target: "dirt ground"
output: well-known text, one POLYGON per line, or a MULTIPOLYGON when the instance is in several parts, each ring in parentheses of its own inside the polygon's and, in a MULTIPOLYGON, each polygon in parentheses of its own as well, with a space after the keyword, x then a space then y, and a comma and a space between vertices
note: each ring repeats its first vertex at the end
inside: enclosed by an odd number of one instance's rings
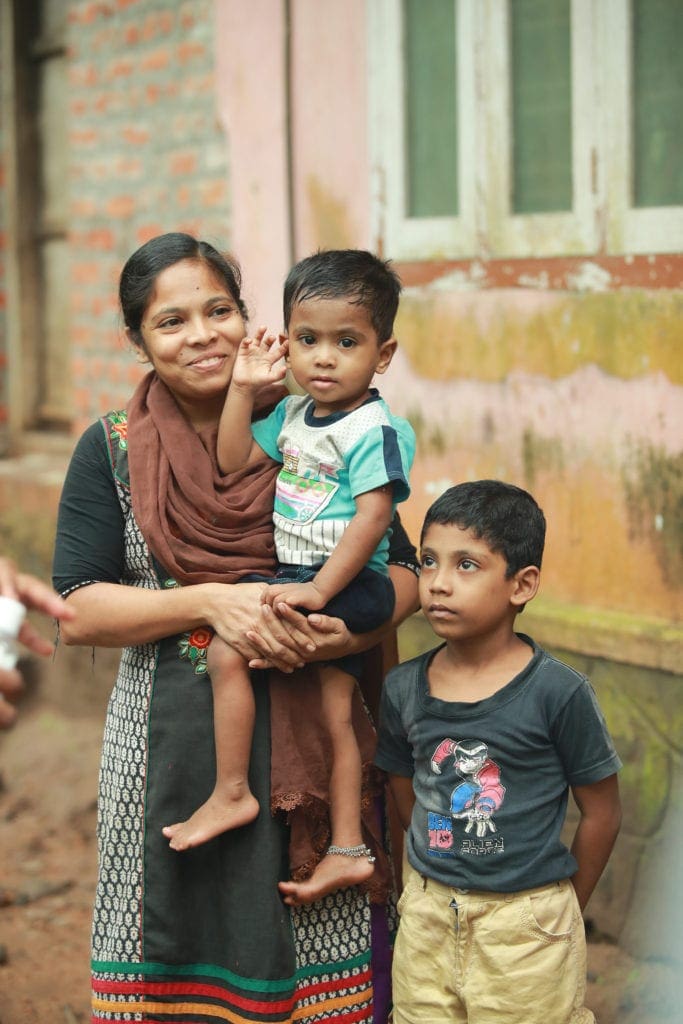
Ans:
MULTIPOLYGON (((95 797, 102 714, 74 718, 36 702, 22 714, 14 729, 0 736, 0 1024, 72 1024, 89 1021, 89 943, 90 911, 95 873, 95 797)), ((635 961, 617 946, 603 941, 589 943, 589 978, 587 1002, 601 1024, 680 1024, 683 1015, 675 994, 676 972, 668 965, 635 961)))

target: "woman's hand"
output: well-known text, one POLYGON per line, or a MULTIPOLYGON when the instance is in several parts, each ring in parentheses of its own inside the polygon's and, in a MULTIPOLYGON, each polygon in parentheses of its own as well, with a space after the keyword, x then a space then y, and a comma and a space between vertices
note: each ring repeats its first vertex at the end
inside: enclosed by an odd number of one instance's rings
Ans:
POLYGON ((293 667, 299 667, 306 662, 333 660, 351 652, 355 649, 355 639, 341 619, 321 614, 313 614, 307 617, 285 603, 278 603, 277 614, 267 605, 262 605, 262 619, 258 628, 247 634, 249 641, 259 650, 260 655, 250 661, 250 668, 282 667, 273 660, 283 658, 283 651, 296 652, 299 660, 293 667))
MULTIPOLYGON (((303 666, 305 655, 315 650, 306 634, 294 624, 281 625, 269 606, 260 604, 263 592, 269 588, 264 583, 245 583, 237 585, 216 584, 217 589, 212 600, 210 623, 221 638, 244 657, 253 668, 272 667, 288 673, 303 666)), ((295 613, 305 624, 306 618, 295 613)))

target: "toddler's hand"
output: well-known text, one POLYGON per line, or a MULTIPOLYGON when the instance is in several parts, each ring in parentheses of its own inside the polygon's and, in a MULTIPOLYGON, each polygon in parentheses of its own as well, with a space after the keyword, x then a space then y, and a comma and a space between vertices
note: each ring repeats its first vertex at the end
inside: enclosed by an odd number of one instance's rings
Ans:
POLYGON ((236 355, 232 378, 232 384, 239 388, 253 390, 282 381, 286 374, 286 366, 283 360, 287 350, 287 338, 267 333, 266 327, 259 327, 252 338, 245 337, 241 342, 236 355))
POLYGON ((312 611, 318 611, 326 605, 326 597, 318 590, 314 580, 306 583, 275 584, 266 587, 262 596, 262 603, 268 604, 277 611, 277 604, 285 604, 292 608, 300 607, 312 611))

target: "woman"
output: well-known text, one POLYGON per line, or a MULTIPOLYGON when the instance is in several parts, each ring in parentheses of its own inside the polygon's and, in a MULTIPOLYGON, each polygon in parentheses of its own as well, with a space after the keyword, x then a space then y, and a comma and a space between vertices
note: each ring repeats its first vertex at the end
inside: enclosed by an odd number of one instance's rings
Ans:
MULTIPOLYGON (((186 814, 211 791, 214 774, 210 687, 203 675, 206 648, 213 629, 257 667, 274 666, 287 672, 310 661, 366 648, 381 635, 350 636, 341 622, 320 616, 280 618, 258 600, 263 584, 226 582, 272 565, 272 487, 277 467, 267 460, 229 478, 218 475, 214 455, 216 428, 245 321, 238 269, 207 244, 175 232, 152 240, 131 256, 122 272, 119 295, 128 337, 152 367, 123 412, 110 414, 87 430, 75 449, 60 504, 53 582, 73 610, 75 618, 61 625, 66 643, 125 648, 108 710, 101 766, 98 829, 100 861, 93 930, 93 1019, 163 1021, 381 1021, 386 1018, 387 914, 358 889, 341 890, 308 907, 285 908, 276 884, 311 855, 303 828, 316 794, 304 793, 297 770, 307 758, 306 718, 316 690, 299 672, 288 687, 276 673, 254 675, 257 712, 249 780, 263 810, 254 822, 180 855, 169 848, 161 826, 186 814), (283 816, 267 814, 268 806, 296 809, 291 839, 283 816), (271 785, 269 706, 272 701, 274 778, 271 785)), ((398 621, 415 608, 414 552, 398 527, 393 556, 398 621)))

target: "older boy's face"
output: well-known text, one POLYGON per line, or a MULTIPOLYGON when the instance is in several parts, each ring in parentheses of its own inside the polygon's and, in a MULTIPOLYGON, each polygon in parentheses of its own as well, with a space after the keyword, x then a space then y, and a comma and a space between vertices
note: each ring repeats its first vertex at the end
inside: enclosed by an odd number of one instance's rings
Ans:
POLYGON ((440 637, 458 642, 480 638, 489 641, 497 635, 508 635, 515 610, 510 601, 516 587, 515 578, 506 579, 507 564, 503 556, 493 551, 470 530, 465 530, 455 525, 432 524, 425 534, 421 554, 421 573, 419 583, 420 602, 424 613, 435 633, 440 637))

